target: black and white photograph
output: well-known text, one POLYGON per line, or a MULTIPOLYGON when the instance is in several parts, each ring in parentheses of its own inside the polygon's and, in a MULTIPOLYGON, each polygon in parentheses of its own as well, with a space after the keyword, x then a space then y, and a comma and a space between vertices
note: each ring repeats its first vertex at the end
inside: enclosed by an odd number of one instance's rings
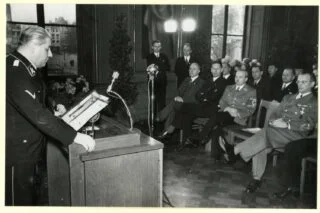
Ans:
POLYGON ((317 81, 318 71, 319 5, 264 5, 199 2, 194 1, 183 4, 121 3, 40 3, 6 3, 4 8, 6 16, 5 83, 5 115, 4 130, 5 140, 4 207, 19 206, 74 207, 154 207, 168 210, 185 208, 246 209, 317 209, 317 179, 318 92, 317 81))

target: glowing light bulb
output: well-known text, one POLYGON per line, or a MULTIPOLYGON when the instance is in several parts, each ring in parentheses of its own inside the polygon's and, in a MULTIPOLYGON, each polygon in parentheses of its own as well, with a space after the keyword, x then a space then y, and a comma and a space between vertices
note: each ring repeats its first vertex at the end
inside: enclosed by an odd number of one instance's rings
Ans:
POLYGON ((194 19, 190 18, 187 18, 183 20, 182 23, 182 30, 186 32, 190 32, 194 31, 196 27, 196 23, 194 19))
POLYGON ((171 19, 166 21, 165 20, 164 27, 165 32, 170 32, 172 33, 177 31, 178 25, 176 20, 171 19))

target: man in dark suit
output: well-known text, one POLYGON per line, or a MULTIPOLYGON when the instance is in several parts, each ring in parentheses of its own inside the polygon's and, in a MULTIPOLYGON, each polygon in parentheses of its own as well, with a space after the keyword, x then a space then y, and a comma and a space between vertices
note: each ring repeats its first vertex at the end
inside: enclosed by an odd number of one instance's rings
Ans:
MULTIPOLYGON (((261 70, 261 66, 259 62, 259 64, 253 63, 251 67, 251 71, 252 79, 249 83, 252 87, 256 89, 257 99, 257 105, 255 113, 254 113, 252 122, 254 123, 256 118, 257 110, 259 108, 260 102, 263 98, 263 100, 271 101, 272 97, 271 96, 271 88, 269 79, 263 75, 263 71, 261 70)), ((262 127, 264 123, 264 121, 265 120, 261 119, 260 120, 259 126, 262 127)), ((265 109, 261 109, 264 110, 261 112, 265 115, 266 112, 265 109)))
POLYGON ((318 74, 317 63, 315 63, 314 65, 313 63, 312 70, 312 71, 316 79, 316 83, 313 89, 313 93, 317 96, 318 92, 318 74))
MULTIPOLYGON (((95 141, 89 136, 84 134, 78 133, 65 123, 59 118, 54 116, 52 112, 45 106, 45 92, 44 83, 40 77, 38 68, 44 67, 48 59, 53 56, 50 49, 51 41, 51 35, 43 28, 37 26, 33 26, 23 30, 20 37, 19 46, 17 50, 7 56, 6 61, 6 148, 6 169, 5 173, 6 177, 5 196, 5 205, 22 205, 27 206, 36 204, 36 191, 35 187, 36 169, 38 163, 41 159, 45 145, 44 136, 49 136, 59 141, 66 146, 74 142, 80 144, 88 151, 92 151, 95 146, 95 141)), ((54 114, 60 115, 65 112, 64 107, 60 105, 54 114)))
POLYGON ((253 180, 250 182, 245 191, 248 193, 254 192, 263 184, 261 179, 265 171, 267 160, 267 155, 273 148, 282 149, 291 141, 302 139, 308 137, 308 136, 317 123, 317 98, 313 95, 312 90, 315 84, 315 79, 312 73, 306 73, 298 75, 298 85, 299 93, 286 95, 281 102, 279 106, 270 117, 269 125, 258 132, 253 136, 243 142, 238 144, 234 148, 227 144, 229 143, 224 144, 224 148, 230 161, 234 161, 234 156, 239 153, 243 160, 248 161, 252 158, 252 172, 253 180))
MULTIPOLYGON (((280 191, 273 194, 273 198, 282 200, 289 195, 298 195, 299 193, 301 166, 302 158, 310 156, 317 156, 317 131, 314 131, 314 133, 306 138, 290 142, 285 146, 284 156, 283 156, 281 168, 282 173, 280 178, 282 185, 284 189, 280 191)), ((316 183, 314 183, 314 187, 316 188, 316 183)))
POLYGON ((199 77, 200 70, 200 66, 196 63, 192 63, 190 66, 189 71, 189 77, 185 78, 184 80, 178 89, 177 94, 178 95, 174 97, 174 100, 169 103, 165 108, 160 111, 157 120, 160 121, 166 120, 165 123, 164 128, 167 129, 174 119, 175 111, 180 109, 182 104, 185 103, 195 103, 199 102, 196 99, 196 95, 200 88, 203 86, 204 80, 199 77))
POLYGON ((231 74, 231 67, 227 60, 222 60, 222 76, 226 81, 228 86, 229 85, 233 85, 235 83, 235 79, 233 74, 231 74))
MULTIPOLYGON (((279 88, 282 83, 282 74, 278 69, 278 67, 276 63, 274 62, 269 62, 268 69, 268 76, 270 83, 271 86, 275 88, 279 88)), ((273 94, 274 90, 271 90, 272 95, 271 93, 272 99, 277 94, 273 94)), ((276 90, 275 92, 277 92, 276 90)))
POLYGON ((271 100, 271 91, 269 79, 263 77, 263 71, 262 71, 260 66, 253 64, 251 68, 252 79, 249 83, 252 87, 256 89, 257 95, 257 108, 259 104, 261 99, 266 100, 271 100))
POLYGON ((155 74, 154 83, 155 105, 155 113, 157 113, 165 107, 166 95, 167 77, 166 72, 170 71, 170 66, 168 58, 165 54, 160 52, 161 48, 161 42, 158 40, 156 40, 152 42, 152 48, 153 52, 148 55, 146 59, 147 59, 147 66, 152 65, 150 64, 155 64, 158 68, 157 72, 155 74))
POLYGON ((294 70, 291 68, 285 68, 282 74, 282 84, 277 87, 275 86, 274 88, 272 85, 272 89, 274 89, 273 94, 274 95, 273 100, 275 100, 279 102, 281 102, 282 99, 285 95, 290 94, 294 94, 298 91, 298 87, 295 81, 294 82, 295 77, 294 70))
POLYGON ((200 103, 183 103, 180 109, 176 112, 175 117, 173 121, 171 126, 162 134, 164 135, 173 132, 174 128, 184 129, 183 130, 184 141, 190 136, 191 132, 192 125, 192 121, 197 117, 209 117, 218 110, 218 104, 221 97, 226 86, 226 80, 221 77, 222 70, 222 66, 220 61, 212 61, 211 72, 213 78, 206 81, 202 87, 197 93, 196 98, 200 103))
POLYGON ((190 43, 185 43, 183 47, 183 56, 178 58, 177 58, 175 66, 175 70, 174 70, 177 77, 177 85, 178 89, 179 87, 183 81, 183 80, 189 76, 189 69, 190 65, 194 62, 196 62, 195 58, 191 55, 192 51, 190 43))

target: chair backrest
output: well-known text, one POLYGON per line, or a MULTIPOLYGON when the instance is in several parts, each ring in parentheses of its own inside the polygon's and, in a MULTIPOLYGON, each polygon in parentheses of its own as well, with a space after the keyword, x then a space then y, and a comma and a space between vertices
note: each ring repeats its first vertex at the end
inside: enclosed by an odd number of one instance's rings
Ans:
POLYGON ((280 103, 275 101, 271 101, 262 100, 262 98, 258 109, 256 120, 255 126, 258 127, 261 119, 265 119, 263 127, 265 127, 269 124, 268 123, 270 116, 273 112, 278 107, 280 103), (264 114, 262 108, 266 109, 265 117, 264 114))

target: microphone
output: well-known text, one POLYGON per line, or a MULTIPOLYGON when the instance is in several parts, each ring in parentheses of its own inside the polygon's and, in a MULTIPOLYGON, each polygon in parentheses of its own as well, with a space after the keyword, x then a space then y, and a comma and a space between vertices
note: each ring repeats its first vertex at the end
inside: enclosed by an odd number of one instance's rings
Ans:
POLYGON ((115 80, 119 77, 119 73, 118 71, 114 71, 112 75, 112 79, 111 83, 108 87, 106 91, 106 93, 112 97, 117 98, 121 100, 125 107, 130 120, 130 130, 133 130, 133 121, 130 110, 125 101, 117 92, 113 91, 112 92, 112 87, 115 80))
POLYGON ((150 64, 147 68, 146 70, 149 75, 155 75, 158 70, 158 66, 154 64, 150 64))
POLYGON ((111 91, 113 86, 114 81, 117 79, 118 79, 119 75, 119 72, 118 71, 114 71, 112 75, 112 79, 111 83, 108 87, 107 89, 107 93, 111 91))

